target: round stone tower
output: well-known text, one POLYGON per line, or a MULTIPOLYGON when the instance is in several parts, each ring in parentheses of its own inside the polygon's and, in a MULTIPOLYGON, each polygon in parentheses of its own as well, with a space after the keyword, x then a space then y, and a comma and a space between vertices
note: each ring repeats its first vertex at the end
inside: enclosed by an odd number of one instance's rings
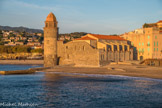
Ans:
POLYGON ((55 15, 51 12, 47 17, 45 22, 44 33, 44 67, 52 67, 56 65, 57 65, 57 38, 58 32, 57 21, 55 15))

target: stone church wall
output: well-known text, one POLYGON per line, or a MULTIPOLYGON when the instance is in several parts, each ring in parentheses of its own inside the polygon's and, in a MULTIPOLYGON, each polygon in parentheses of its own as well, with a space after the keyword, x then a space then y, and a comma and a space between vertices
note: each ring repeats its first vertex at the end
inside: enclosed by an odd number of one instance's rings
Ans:
POLYGON ((94 66, 98 67, 99 65, 99 51, 96 49, 91 47, 88 43, 80 41, 72 41, 64 44, 60 42, 57 43, 58 49, 57 47, 57 51, 59 59, 59 65, 72 64, 70 65, 81 66, 87 66, 89 67, 94 66))

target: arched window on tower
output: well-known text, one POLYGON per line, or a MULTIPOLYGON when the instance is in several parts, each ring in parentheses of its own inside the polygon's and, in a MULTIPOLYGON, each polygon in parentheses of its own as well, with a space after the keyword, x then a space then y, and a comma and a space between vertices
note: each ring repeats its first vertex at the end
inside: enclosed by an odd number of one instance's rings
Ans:
POLYGON ((46 27, 48 27, 48 23, 46 23, 46 27))
POLYGON ((56 27, 56 21, 54 24, 54 27, 56 27))

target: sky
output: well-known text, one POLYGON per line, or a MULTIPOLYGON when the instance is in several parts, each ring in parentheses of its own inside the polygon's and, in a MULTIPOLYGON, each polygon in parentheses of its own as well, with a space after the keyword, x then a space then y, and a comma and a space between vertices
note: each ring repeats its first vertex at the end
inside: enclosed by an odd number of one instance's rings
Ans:
POLYGON ((135 29, 141 28, 144 23, 154 23, 162 19, 162 0, 0 0, 0 25, 7 26, 17 27, 21 26, 38 29, 43 29, 46 18, 49 13, 52 12, 54 13, 57 19, 59 28, 59 33, 83 32, 99 34, 108 34, 106 35, 115 34, 120 34, 131 31, 135 29))

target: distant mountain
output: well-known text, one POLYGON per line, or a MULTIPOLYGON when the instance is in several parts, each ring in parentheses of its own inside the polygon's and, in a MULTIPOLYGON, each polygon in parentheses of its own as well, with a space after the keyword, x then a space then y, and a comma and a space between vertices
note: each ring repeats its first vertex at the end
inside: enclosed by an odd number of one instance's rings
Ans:
POLYGON ((35 29, 19 26, 21 27, 15 27, 5 26, 1 26, 0 24, 0 30, 6 30, 11 31, 9 30, 22 32, 26 31, 24 32, 35 33, 43 33, 43 30, 39 29, 35 29))

